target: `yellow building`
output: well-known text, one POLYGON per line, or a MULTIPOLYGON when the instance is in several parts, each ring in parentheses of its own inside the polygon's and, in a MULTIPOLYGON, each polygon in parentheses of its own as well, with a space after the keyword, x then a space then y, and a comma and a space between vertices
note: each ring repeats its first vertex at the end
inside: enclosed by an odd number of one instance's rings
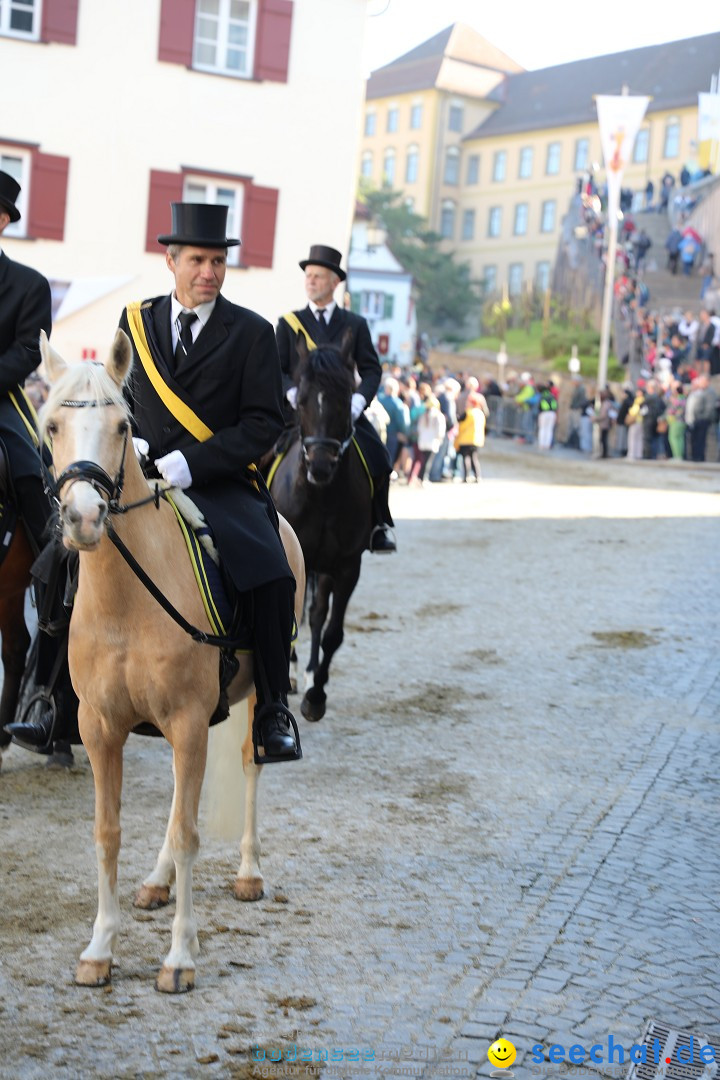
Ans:
POLYGON ((487 99, 508 73, 523 71, 521 67, 467 26, 455 24, 371 75, 366 88, 366 104, 360 158, 360 176, 374 187, 386 186, 405 192, 410 205, 436 228, 440 225, 438 209, 447 190, 457 191, 461 182, 462 139, 487 117, 491 109, 487 99))
POLYGON ((373 74, 367 83, 365 125, 359 172, 377 188, 383 183, 402 191, 462 260, 470 261, 474 275, 492 292, 506 284, 513 295, 533 281, 543 288, 551 281, 563 220, 579 181, 590 173, 601 188, 605 178, 594 97, 599 94, 619 94, 624 91, 652 97, 623 179, 623 187, 634 190, 636 206, 641 206, 648 181, 653 181, 656 202, 663 176, 669 172, 679 186, 682 166, 693 163, 697 153, 698 92, 708 90, 720 56, 720 33, 582 60, 536 71, 525 71, 468 28, 457 24, 373 74), (427 125, 418 129, 410 126, 413 106, 421 109, 427 125), (417 152, 417 171, 410 165, 417 152))

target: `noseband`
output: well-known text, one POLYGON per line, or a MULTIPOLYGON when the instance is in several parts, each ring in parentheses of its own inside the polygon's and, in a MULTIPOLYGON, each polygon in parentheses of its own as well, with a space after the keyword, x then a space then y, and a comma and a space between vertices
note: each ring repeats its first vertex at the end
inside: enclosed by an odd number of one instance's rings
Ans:
POLYGON ((301 442, 304 461, 308 467, 310 463, 309 452, 313 447, 319 447, 328 451, 333 466, 336 466, 351 443, 354 435, 354 426, 351 426, 349 434, 345 440, 341 441, 333 438, 309 436, 302 438, 301 442))

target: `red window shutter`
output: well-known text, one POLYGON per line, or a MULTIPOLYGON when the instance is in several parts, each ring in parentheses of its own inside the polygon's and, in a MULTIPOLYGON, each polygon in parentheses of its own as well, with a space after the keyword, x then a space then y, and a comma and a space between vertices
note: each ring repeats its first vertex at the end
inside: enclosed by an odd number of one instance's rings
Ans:
POLYGON ((266 80, 278 82, 288 82, 288 74, 293 6, 292 0, 259 0, 255 49, 255 77, 260 80, 266 80))
POLYGON ((66 208, 69 165, 69 158, 33 151, 32 156, 30 195, 28 217, 28 236, 39 239, 63 240, 66 208))
POLYGON ((164 252, 165 248, 157 242, 157 235, 169 234, 171 226, 171 215, 170 202, 182 202, 183 186, 183 178, 182 173, 174 173, 152 170, 150 174, 150 189, 148 205, 148 212, 146 242, 146 252, 164 252))
POLYGON ((241 260, 242 266, 272 267, 279 190, 278 189, 259 187, 251 183, 246 186, 243 213, 241 260))
POLYGON ((194 36, 195 0, 162 0, 161 9, 158 59, 162 61, 191 66, 194 36))
POLYGON ((75 46, 77 35, 78 7, 78 0, 44 0, 42 12, 41 40, 45 42, 58 42, 75 46))

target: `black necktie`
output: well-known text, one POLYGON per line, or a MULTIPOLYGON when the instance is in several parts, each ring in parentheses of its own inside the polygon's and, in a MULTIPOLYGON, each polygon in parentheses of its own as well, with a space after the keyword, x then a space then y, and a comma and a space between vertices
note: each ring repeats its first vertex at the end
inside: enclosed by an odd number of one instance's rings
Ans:
POLYGON ((192 325, 198 318, 195 312, 189 311, 183 311, 178 315, 178 320, 180 324, 180 332, 174 355, 176 369, 180 366, 192 347, 193 342, 192 325))
POLYGON ((327 324, 325 318, 325 309, 318 308, 315 313, 320 329, 321 334, 324 336, 326 333, 327 328, 327 324))

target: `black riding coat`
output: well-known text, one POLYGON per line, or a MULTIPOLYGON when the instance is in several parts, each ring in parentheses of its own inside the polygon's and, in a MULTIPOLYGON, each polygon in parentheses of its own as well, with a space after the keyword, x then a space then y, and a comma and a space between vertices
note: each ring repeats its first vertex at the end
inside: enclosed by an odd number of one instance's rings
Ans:
MULTIPOLYGON (((323 331, 309 306, 294 312, 317 346, 331 344, 340 347, 345 330, 349 328, 352 332, 352 355, 360 380, 357 390, 369 405, 376 395, 382 376, 382 370, 378 356, 372 342, 367 322, 364 318, 336 305, 329 323, 323 331)), ((356 437, 373 476, 379 476, 390 471, 391 466, 384 446, 372 424, 362 415, 356 423, 356 437)), ((296 385, 296 369, 298 361, 296 349, 296 335, 286 320, 281 318, 276 329, 276 334, 283 384, 283 397, 291 386, 296 385)))
MULTIPOLYGON (((136 432, 149 442, 151 462, 177 449, 185 455, 193 482, 187 492, 204 514, 211 527, 224 564, 236 587, 243 591, 292 574, 274 523, 274 509, 261 481, 258 490, 247 467, 271 449, 282 427, 281 378, 272 326, 253 311, 236 306, 219 295, 210 318, 176 371, 173 359, 170 295, 147 301, 152 307, 143 312, 146 332, 157 367, 169 387, 215 434, 201 443, 176 420, 155 391, 135 351, 130 386, 136 432)), ((119 323, 132 340, 125 311, 119 323)))
POLYGON ((33 269, 9 259, 4 253, 0 253, 0 436, 7 447, 12 475, 16 478, 40 474, 39 456, 24 424, 8 395, 9 391, 17 391, 27 377, 40 364, 39 337, 42 328, 49 336, 51 328, 51 296, 49 284, 45 277, 33 269))

